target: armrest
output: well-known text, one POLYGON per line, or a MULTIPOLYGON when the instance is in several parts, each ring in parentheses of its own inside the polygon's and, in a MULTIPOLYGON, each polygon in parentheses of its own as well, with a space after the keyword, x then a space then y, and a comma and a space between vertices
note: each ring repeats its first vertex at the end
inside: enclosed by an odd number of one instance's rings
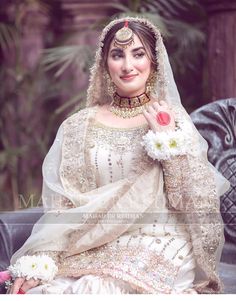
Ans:
POLYGON ((1 253, 0 262, 0 270, 3 270, 9 265, 12 254, 21 247, 29 236, 36 221, 42 216, 43 212, 43 207, 38 207, 36 208, 31 208, 22 210, 0 213, 0 255, 1 253))

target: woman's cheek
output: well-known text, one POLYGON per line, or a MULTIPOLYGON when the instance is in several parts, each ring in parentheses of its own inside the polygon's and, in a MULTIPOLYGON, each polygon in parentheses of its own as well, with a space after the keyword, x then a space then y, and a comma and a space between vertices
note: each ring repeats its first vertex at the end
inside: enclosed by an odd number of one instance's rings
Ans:
POLYGON ((108 69, 111 75, 111 73, 117 73, 121 67, 121 63, 120 60, 108 60, 108 69))
POLYGON ((149 61, 145 58, 141 59, 136 63, 136 68, 141 71, 144 72, 142 71, 146 71, 150 69, 151 67, 150 61, 149 61))

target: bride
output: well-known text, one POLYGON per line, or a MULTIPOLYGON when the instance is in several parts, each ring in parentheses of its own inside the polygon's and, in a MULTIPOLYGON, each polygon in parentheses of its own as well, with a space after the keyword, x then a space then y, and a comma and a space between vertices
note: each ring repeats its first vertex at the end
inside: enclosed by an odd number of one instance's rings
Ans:
POLYGON ((42 194, 45 213, 34 227, 31 235, 20 250, 12 256, 11 265, 24 255, 48 255, 56 263, 58 270, 53 280, 43 283, 40 279, 17 277, 9 288, 8 293, 46 294, 55 293, 123 294, 146 293, 220 293, 223 289, 218 273, 218 265, 224 240, 222 222, 219 209, 219 198, 229 187, 228 183, 207 160, 207 144, 197 131, 181 104, 165 48, 159 30, 146 19, 130 17, 113 21, 105 27, 101 35, 94 65, 91 71, 86 108, 67 118, 60 127, 54 142, 44 161, 43 168, 43 189, 42 194))

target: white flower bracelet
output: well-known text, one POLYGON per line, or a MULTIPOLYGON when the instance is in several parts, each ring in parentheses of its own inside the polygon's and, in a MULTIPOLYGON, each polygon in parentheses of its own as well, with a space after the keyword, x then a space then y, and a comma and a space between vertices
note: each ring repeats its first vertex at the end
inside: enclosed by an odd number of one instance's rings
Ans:
POLYGON ((8 270, 13 278, 21 277, 25 277, 28 281, 31 277, 32 278, 36 280, 41 280, 41 282, 47 282, 53 280, 58 270, 54 260, 50 257, 47 255, 34 255, 30 256, 26 255, 21 257, 17 260, 15 264, 8 266, 8 270))
POLYGON ((149 130, 148 133, 143 136, 143 140, 141 143, 144 147, 150 157, 155 160, 169 160, 171 157, 179 155, 192 154, 193 156, 196 152, 196 149, 194 149, 194 142, 192 130, 190 126, 187 122, 181 121, 183 122, 178 123, 178 127, 176 130, 172 130, 154 133, 152 130, 149 130))

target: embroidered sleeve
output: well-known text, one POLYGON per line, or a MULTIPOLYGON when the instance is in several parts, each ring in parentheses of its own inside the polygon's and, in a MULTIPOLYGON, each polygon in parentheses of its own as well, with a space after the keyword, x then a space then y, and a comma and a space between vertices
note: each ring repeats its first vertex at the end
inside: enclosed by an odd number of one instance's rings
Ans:
POLYGON ((180 210, 191 211, 195 208, 200 210, 215 211, 219 209, 219 203, 216 188, 215 180, 213 171, 211 171, 210 166, 206 160, 205 162, 199 157, 195 157, 188 155, 175 156, 170 160, 162 160, 161 162, 164 174, 166 192, 168 196, 169 201, 174 208, 180 210))
POLYGON ((215 175, 207 159, 202 157, 201 153, 198 135, 195 135, 190 122, 178 123, 180 117, 177 121, 177 129, 168 133, 154 133, 150 131, 143 137, 143 145, 146 150, 148 155, 154 160, 158 160, 161 164, 163 169, 165 190, 167 197, 168 206, 171 210, 175 210, 183 213, 185 223, 191 236, 194 255, 198 266, 202 272, 206 277, 207 281, 197 284, 195 288, 199 293, 203 293, 222 292, 223 286, 217 271, 217 266, 224 240, 223 223, 220 211, 220 206, 219 199, 216 188, 215 175))
POLYGON ((216 271, 217 255, 218 248, 223 240, 223 225, 221 216, 214 175, 210 168, 209 163, 201 158, 185 155, 175 157, 170 160, 162 160, 162 164, 164 175, 165 190, 167 195, 168 203, 169 208, 184 212, 185 214, 185 221, 191 234, 195 257, 202 270, 207 274, 209 281, 208 290, 210 286, 219 285, 220 281, 216 271))

